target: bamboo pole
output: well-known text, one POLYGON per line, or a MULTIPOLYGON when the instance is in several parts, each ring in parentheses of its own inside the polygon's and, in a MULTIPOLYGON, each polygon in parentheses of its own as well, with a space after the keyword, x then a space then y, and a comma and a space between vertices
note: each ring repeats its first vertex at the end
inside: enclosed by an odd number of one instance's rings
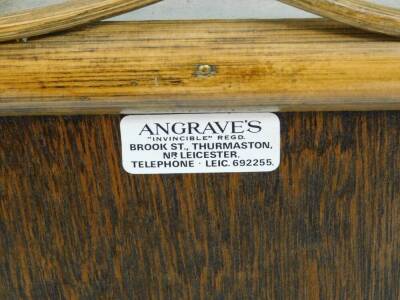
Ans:
POLYGON ((110 17, 141 8, 160 1, 161 0, 71 0, 63 3, 35 9, 20 12, 0 17, 0 42, 20 39, 24 39, 49 33, 56 32, 71 28, 98 20, 104 19, 110 17))
MULTIPOLYGON (((0 41, 5 41, 19 39, 24 39, 40 35, 59 31, 71 28, 87 23, 106 18, 143 7, 163 0, 71 0, 64 3, 17 13, 0 17, 0 41)), ((400 10, 370 3, 363 0, 280 0, 283 2, 320 15, 363 29, 395 36, 400 36, 400 10)))
POLYGON ((400 36, 400 10, 362 0, 280 0, 280 1, 297 7, 310 12, 344 23, 366 30, 394 36, 400 36))
POLYGON ((366 32, 333 22, 320 19, 307 20, 251 21, 110 22, 89 26, 83 30, 31 40, 26 43, 0 43, 0 115, 165 112, 273 110, 287 111, 400 109, 400 43, 394 38, 366 32))

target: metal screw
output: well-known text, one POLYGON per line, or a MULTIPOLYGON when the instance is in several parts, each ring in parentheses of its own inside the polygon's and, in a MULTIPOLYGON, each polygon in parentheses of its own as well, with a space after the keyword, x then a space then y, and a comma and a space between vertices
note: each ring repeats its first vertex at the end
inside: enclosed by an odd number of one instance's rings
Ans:
POLYGON ((216 74, 216 66, 207 64, 200 64, 196 66, 198 67, 197 68, 195 74, 197 76, 203 77, 207 76, 211 76, 216 74))

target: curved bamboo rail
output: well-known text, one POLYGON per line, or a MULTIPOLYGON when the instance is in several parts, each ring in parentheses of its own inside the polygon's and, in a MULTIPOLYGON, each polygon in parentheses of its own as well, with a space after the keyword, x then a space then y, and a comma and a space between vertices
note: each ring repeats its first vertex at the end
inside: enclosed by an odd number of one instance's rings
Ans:
POLYGON ((322 16, 369 31, 381 33, 394 36, 400 36, 400 9, 392 8, 385 6, 376 4, 363 0, 279 0, 282 2, 316 14, 322 16))
POLYGON ((6 41, 26 38, 59 31, 67 29, 98 20, 110 17, 138 9, 143 7, 161 1, 159 0, 71 0, 61 4, 51 5, 46 7, 23 11, 0 17, 0 41, 6 41))
MULTIPOLYGON (((3 41, 27 38, 44 34, 63 30, 94 21, 131 11, 163 0, 71 0, 64 3, 41 8, 34 9, 0 17, 0 42, 3 41)), ((364 0, 280 0, 280 1, 325 17, 333 19, 359 28, 394 36, 400 36, 400 9, 392 8, 371 3, 364 0)))

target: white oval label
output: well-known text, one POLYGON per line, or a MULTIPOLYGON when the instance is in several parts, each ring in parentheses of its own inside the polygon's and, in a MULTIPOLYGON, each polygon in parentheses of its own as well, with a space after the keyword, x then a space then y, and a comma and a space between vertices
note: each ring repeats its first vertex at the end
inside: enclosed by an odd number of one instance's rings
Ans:
POLYGON ((274 113, 219 113, 217 114, 176 114, 154 115, 135 115, 124 117, 121 122, 122 156, 124 169, 130 174, 168 174, 191 173, 217 173, 240 172, 268 172, 276 170, 280 163, 280 120, 274 113))

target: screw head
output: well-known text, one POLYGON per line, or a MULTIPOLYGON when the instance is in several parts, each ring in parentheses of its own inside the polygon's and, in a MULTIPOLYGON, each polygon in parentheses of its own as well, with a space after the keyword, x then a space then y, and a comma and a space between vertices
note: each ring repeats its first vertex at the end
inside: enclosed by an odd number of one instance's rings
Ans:
POLYGON ((197 68, 195 74, 197 76, 211 76, 215 74, 216 74, 216 66, 211 65, 207 64, 200 64, 196 66, 198 67, 197 68))

